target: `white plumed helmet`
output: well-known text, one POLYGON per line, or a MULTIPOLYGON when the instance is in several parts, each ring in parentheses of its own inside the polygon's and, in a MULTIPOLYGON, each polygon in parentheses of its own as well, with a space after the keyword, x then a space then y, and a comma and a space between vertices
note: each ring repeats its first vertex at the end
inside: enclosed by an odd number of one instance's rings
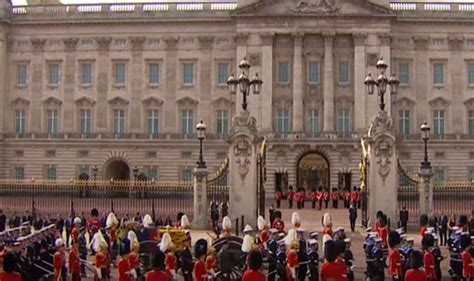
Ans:
POLYGON ((185 215, 184 214, 181 218, 181 227, 185 229, 189 229, 190 227, 190 225, 188 217, 185 215))
POLYGON ((102 231, 99 231, 95 233, 91 242, 92 246, 92 249, 97 252, 105 248, 107 248, 107 243, 101 232, 102 231))
POLYGON ((296 229, 289 229, 288 233, 285 237, 285 243, 287 247, 291 246, 291 243, 297 239, 297 234, 296 229))
POLYGON ((261 216, 259 216, 257 220, 257 224, 258 230, 262 231, 265 227, 266 226, 266 222, 264 218, 261 216))
POLYGON ((135 249, 139 248, 140 245, 137 237, 135 232, 131 230, 130 230, 127 235, 127 237, 130 242, 130 249, 134 250, 135 249))
POLYGON ((254 239, 250 234, 249 236, 248 234, 244 236, 243 242, 241 248, 242 252, 247 253, 248 253, 252 250, 253 242, 254 244, 254 239))
POLYGON ((64 246, 64 242, 62 238, 59 238, 55 240, 55 245, 56 247, 60 247, 64 246))
POLYGON ((153 225, 153 221, 150 215, 148 214, 146 214, 143 219, 143 226, 147 228, 152 226, 153 225))
POLYGON ((80 217, 76 217, 73 222, 73 224, 81 224, 81 222, 82 222, 80 217))
POLYGON ((292 216, 291 222, 293 226, 297 226, 295 225, 300 224, 300 214, 298 212, 294 212, 293 211, 292 216))
POLYGON ((112 211, 107 217, 106 224, 106 228, 109 228, 118 226, 119 222, 114 213, 112 211))
POLYGON ((232 227, 232 223, 229 217, 227 216, 225 216, 222 221, 222 226, 223 230, 225 230, 230 231, 230 230, 232 227))
POLYGON ((327 227, 332 225, 332 219, 330 214, 329 213, 325 213, 323 217, 323 225, 327 227))
POLYGON ((162 237, 161 238, 161 242, 159 244, 160 249, 164 254, 167 251, 171 243, 172 242, 171 237, 169 233, 164 233, 162 237))

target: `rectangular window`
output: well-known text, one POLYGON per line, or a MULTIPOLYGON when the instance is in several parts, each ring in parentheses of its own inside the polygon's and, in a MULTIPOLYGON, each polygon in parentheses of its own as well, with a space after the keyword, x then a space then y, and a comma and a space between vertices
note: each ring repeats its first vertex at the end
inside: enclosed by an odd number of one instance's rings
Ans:
POLYGON ((58 110, 47 110, 47 133, 51 134, 55 134, 58 133, 58 110))
POLYGON ((15 133, 19 134, 24 133, 25 133, 26 125, 26 114, 25 110, 16 110, 15 113, 15 133))
POLYGON ((87 134, 91 132, 91 110, 89 109, 81 109, 80 112, 80 132, 83 134, 87 134))
POLYGON ((17 78, 16 82, 17 86, 26 86, 27 84, 27 65, 23 64, 19 65, 17 65, 17 73, 16 71, 17 78))
POLYGON ((114 110, 114 133, 119 134, 121 134, 125 132, 125 111, 123 110, 114 110))
POLYGON ((151 85, 157 85, 159 84, 160 72, 159 64, 157 63, 150 63, 149 66, 149 70, 148 83, 151 85))
POLYGON ((49 72, 48 70, 49 76, 49 85, 58 85, 60 80, 60 71, 59 64, 55 63, 53 63, 51 64, 48 65, 49 72))
POLYGON ((346 61, 343 61, 339 62, 339 83, 342 84, 348 84, 349 82, 349 63, 346 61))
POLYGON ((279 109, 277 112, 277 132, 280 134, 285 135, 289 133, 289 111, 285 109, 279 109))
POLYGON ((218 110, 217 113, 217 134, 225 136, 228 134, 229 125, 227 124, 229 123, 228 120, 229 120, 228 111, 226 110, 218 110))
POLYGON ((346 135, 350 133, 350 113, 349 109, 340 109, 338 112, 338 132, 343 135, 346 135))
POLYGON ((434 110, 434 129, 433 133, 436 135, 444 135, 445 133, 445 111, 443 110, 434 110))
POLYGON ((193 120, 193 111, 191 110, 182 110, 181 123, 181 133, 186 135, 191 134, 192 134, 194 125, 193 120))
POLYGON ((192 171, 190 168, 185 168, 187 169, 183 169, 181 173, 181 180, 184 181, 192 181, 193 178, 192 171))
POLYGON ((469 133, 470 136, 474 136, 474 110, 469 110, 468 115, 468 123, 469 129, 468 127, 469 133))
POLYGON ((91 85, 92 83, 92 64, 90 63, 85 63, 81 64, 81 84, 84 85, 91 85))
POLYGON ((286 84, 289 83, 289 63, 287 62, 279 62, 278 65, 278 83, 282 83, 286 84))
POLYGON ((147 121, 148 133, 151 134, 158 134, 159 132, 159 111, 157 110, 148 110, 147 117, 147 121))
POLYGON ((398 76, 401 85, 408 85, 409 83, 409 63, 403 62, 405 63, 399 63, 399 71, 398 76))
POLYGON ((433 72, 434 77, 432 78, 434 78, 433 83, 434 81, 434 85, 444 85, 444 64, 442 63, 436 63, 433 65, 434 69, 434 74, 433 72))
POLYGON ((438 169, 436 171, 435 169, 434 178, 434 182, 437 186, 437 184, 442 184, 445 180, 445 175, 444 170, 438 169))
POLYGON ((125 63, 115 63, 114 65, 115 83, 117 85, 125 85, 126 81, 126 70, 125 63))
POLYGON ((18 180, 24 180, 25 178, 25 176, 24 167, 15 167, 15 179, 18 180))
POLYGON ((48 167, 47 170, 47 180, 56 180, 57 176, 56 169, 55 167, 48 167))
POLYGON ((193 85, 194 83, 194 64, 192 63, 184 63, 183 66, 183 84, 186 85, 193 85))
POLYGON ((320 123, 319 110, 313 109, 314 110, 310 110, 308 114, 308 122, 309 120, 308 128, 309 132, 313 133, 320 133, 320 123))
POLYGON ((405 136, 410 134, 410 112, 407 110, 399 110, 399 132, 401 135, 405 135, 405 136))
POLYGON ((469 85, 474 85, 474 63, 469 63, 468 66, 468 81, 469 85))
POLYGON ((307 80, 309 84, 319 84, 320 82, 320 67, 319 62, 309 62, 308 65, 308 75, 307 80))
POLYGON ((147 172, 147 176, 148 180, 157 180, 158 178, 158 173, 156 168, 152 167, 150 168, 149 168, 147 172))
POLYGON ((227 63, 219 63, 218 66, 217 85, 226 85, 229 74, 229 64, 227 63))

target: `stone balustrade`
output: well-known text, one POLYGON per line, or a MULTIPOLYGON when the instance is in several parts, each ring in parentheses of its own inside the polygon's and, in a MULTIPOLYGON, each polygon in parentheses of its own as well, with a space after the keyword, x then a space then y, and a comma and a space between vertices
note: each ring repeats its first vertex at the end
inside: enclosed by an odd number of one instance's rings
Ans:
POLYGON ((435 2, 407 1, 400 0, 396 1, 390 1, 390 9, 401 12, 411 12, 409 11, 416 12, 474 12, 474 3, 443 3, 435 2))

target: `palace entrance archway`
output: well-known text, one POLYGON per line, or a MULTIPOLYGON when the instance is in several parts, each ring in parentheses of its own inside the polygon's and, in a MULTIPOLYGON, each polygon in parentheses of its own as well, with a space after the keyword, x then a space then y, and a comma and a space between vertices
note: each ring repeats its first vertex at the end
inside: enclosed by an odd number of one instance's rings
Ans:
POLYGON ((104 171, 104 179, 125 180, 129 180, 130 178, 130 169, 127 163, 122 160, 118 159, 116 160, 112 160, 106 164, 104 171))
POLYGON ((330 170, 329 163, 326 157, 316 152, 309 152, 300 157, 297 163, 297 188, 303 188, 307 190, 311 190, 313 188, 323 187, 324 188, 330 188, 330 170))

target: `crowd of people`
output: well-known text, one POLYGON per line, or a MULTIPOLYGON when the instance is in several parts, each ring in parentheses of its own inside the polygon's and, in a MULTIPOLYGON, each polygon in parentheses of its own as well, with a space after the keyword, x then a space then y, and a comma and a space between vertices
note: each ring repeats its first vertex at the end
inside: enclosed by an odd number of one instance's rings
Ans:
MULTIPOLYGON (((84 224, 82 217, 74 217, 71 230, 68 234, 69 238, 63 239, 66 233, 58 219, 37 230, 28 219, 22 220, 20 226, 8 228, 0 233, 0 258, 4 272, 0 273, 0 280, 53 280, 58 281, 71 280, 76 281, 88 275, 93 275, 95 280, 110 280, 114 275, 119 281, 138 280, 176 280, 179 275, 187 281, 220 280, 239 280, 248 281, 273 280, 297 281, 313 280, 332 281, 354 280, 354 257, 351 247, 352 242, 343 227, 334 227, 330 213, 324 213, 322 220, 323 228, 320 232, 303 230, 299 213, 293 211, 289 227, 285 225, 280 211, 275 211, 273 222, 269 223, 262 217, 258 217, 256 230, 247 224, 243 230, 243 239, 232 234, 232 223, 228 216, 223 217, 219 233, 192 243, 189 219, 181 212, 174 222, 170 220, 158 237, 155 231, 152 238, 147 230, 156 229, 160 221, 149 215, 118 218, 113 212, 99 218, 99 212, 94 208, 84 224), (173 230, 184 234, 180 242, 173 236, 173 230), (240 241, 239 248, 235 248, 235 241, 240 241)), ((385 214, 378 212, 374 223, 367 231, 363 245, 366 261, 366 275, 369 280, 385 280, 386 274, 394 280, 416 281, 420 280, 441 281, 441 263, 443 259, 436 229, 430 226, 431 216, 421 215, 420 220, 421 252, 414 247, 415 239, 406 235, 403 228, 390 231, 385 214)), ((449 252, 450 274, 456 280, 473 280, 474 272, 472 238, 468 232, 470 226, 466 216, 460 216, 447 240, 449 252)))

